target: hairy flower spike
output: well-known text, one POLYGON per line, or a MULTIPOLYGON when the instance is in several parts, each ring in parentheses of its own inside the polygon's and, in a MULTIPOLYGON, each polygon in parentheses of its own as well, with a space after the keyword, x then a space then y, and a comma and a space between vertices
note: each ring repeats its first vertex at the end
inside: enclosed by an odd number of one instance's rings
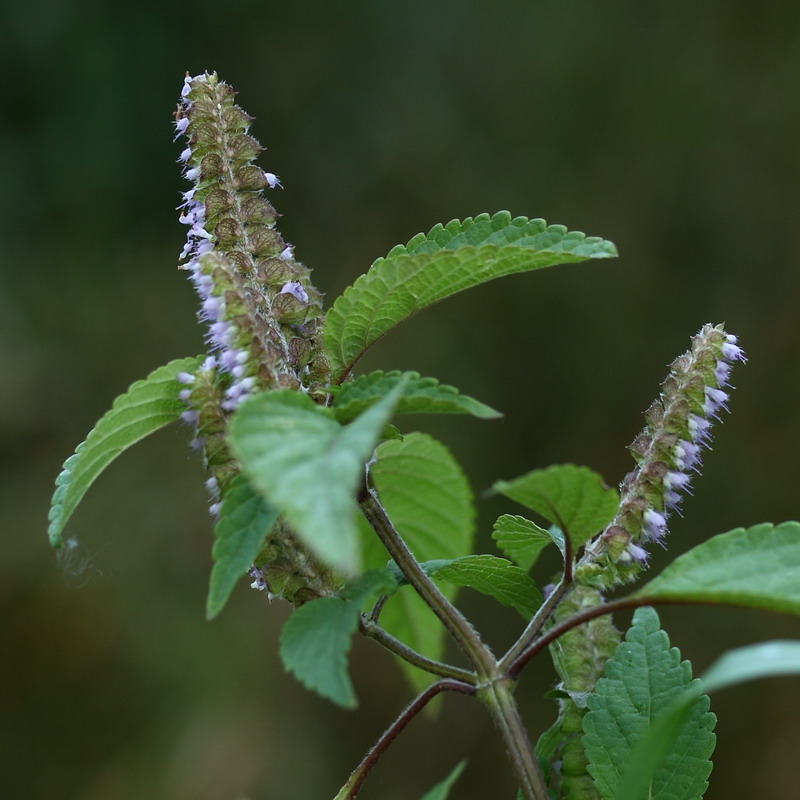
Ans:
MULTIPOLYGON (((248 133, 252 118, 233 103, 234 91, 212 74, 185 77, 175 121, 176 137, 186 136, 187 144, 178 157, 185 177, 195 185, 181 195, 179 221, 188 227, 186 243, 180 257, 200 299, 199 319, 206 324, 206 340, 212 353, 195 375, 179 374, 180 398, 188 405, 182 419, 197 428, 193 448, 203 453, 208 471, 209 512, 217 518, 227 489, 240 470, 229 450, 226 435, 228 416, 251 394, 264 389, 287 388, 311 392, 329 382, 328 366, 321 352, 322 296, 310 282, 310 271, 295 259, 292 246, 286 243, 274 226, 279 215, 262 191, 282 186, 276 175, 253 164, 264 148, 248 133)), ((330 593, 337 580, 305 547, 281 519, 265 535, 261 553, 251 569, 253 587, 298 604, 330 593)))
POLYGON ((660 397, 645 413, 647 426, 629 447, 638 465, 622 482, 619 511, 607 530, 588 545, 576 571, 577 581, 603 589, 632 578, 646 565, 648 556, 645 545, 655 542, 663 546, 670 513, 679 512, 683 494, 690 493, 692 475, 699 472, 701 449, 709 444, 712 421, 719 419, 720 411, 728 411, 728 379, 734 362, 747 360, 734 335, 726 333, 721 326, 705 325, 693 339, 691 349, 674 361, 663 384, 660 397))
POLYGON ((254 390, 283 387, 308 389, 316 382, 325 380, 326 367, 316 344, 322 324, 321 294, 310 283, 310 270, 295 260, 293 250, 274 227, 279 214, 261 192, 281 185, 276 174, 262 170, 253 163, 264 148, 248 133, 252 118, 233 102, 234 90, 211 73, 185 78, 175 122, 176 134, 186 136, 187 143, 178 160, 184 165, 184 176, 196 185, 184 193, 178 221, 188 226, 187 241, 181 254, 182 268, 187 270, 201 300, 200 318, 208 324, 207 342, 218 357, 218 369, 230 382, 222 402, 224 411, 231 411, 254 390), (291 344, 296 338, 309 342, 307 348, 291 344), (300 350, 305 355, 301 363, 295 356, 300 350))

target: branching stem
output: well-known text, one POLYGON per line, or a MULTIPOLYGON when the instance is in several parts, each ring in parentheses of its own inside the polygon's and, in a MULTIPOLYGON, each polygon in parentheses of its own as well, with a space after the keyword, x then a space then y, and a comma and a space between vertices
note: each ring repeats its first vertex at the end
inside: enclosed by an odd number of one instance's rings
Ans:
POLYGON ((571 581, 566 573, 538 610, 516 642, 511 647, 500 661, 500 671, 507 674, 509 668, 527 649, 535 640, 542 628, 571 586, 571 581))
POLYGON ((406 579, 434 612, 473 665, 481 682, 497 677, 497 662, 488 647, 481 640, 477 632, 456 607, 447 599, 424 571, 395 529, 373 490, 365 487, 359 498, 362 511, 392 558, 406 579))
MULTIPOLYGON (((423 570, 394 527, 372 488, 365 487, 358 498, 362 511, 405 578, 433 611, 473 665, 475 674, 468 683, 451 679, 438 682, 433 688, 445 684, 444 688, 476 694, 486 707, 503 739, 520 786, 523 800, 548 800, 548 791, 512 693, 514 680, 502 672, 498 661, 465 617, 443 594, 423 570), (477 679, 477 688, 473 683, 477 679)), ((418 705, 405 710, 402 725, 395 724, 388 732, 391 741, 425 703, 426 699, 418 705)), ((355 794, 340 794, 335 800, 346 800, 355 794)), ((415 703, 425 697, 424 692, 415 703)))
POLYGON ((351 800, 356 797, 368 774, 389 746, 410 721, 417 715, 432 698, 444 691, 454 691, 470 695, 475 694, 475 687, 455 680, 446 679, 434 683, 414 699, 399 715, 368 752, 353 772, 345 785, 334 800, 351 800))
POLYGON ((596 606, 587 609, 555 625, 533 641, 528 648, 513 660, 506 668, 506 674, 512 679, 516 680, 519 674, 529 661, 551 643, 570 630, 584 623, 601 616, 623 610, 633 609, 644 606, 659 605, 691 604, 691 600, 651 598, 644 596, 628 596, 596 606))
POLYGON ((409 663, 421 669, 438 676, 457 680, 468 685, 476 685, 477 677, 475 673, 461 668, 430 659, 412 649, 388 633, 375 622, 370 615, 362 614, 359 629, 362 634, 376 641, 384 647, 409 663))

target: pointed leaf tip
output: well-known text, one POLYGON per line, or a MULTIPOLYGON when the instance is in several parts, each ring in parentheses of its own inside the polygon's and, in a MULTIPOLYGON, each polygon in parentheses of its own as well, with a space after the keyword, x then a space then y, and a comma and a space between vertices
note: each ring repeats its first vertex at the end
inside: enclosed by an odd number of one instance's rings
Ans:
POLYGON ((233 416, 229 430, 231 448, 253 486, 291 525, 318 557, 333 568, 346 574, 353 574, 360 566, 360 548, 356 518, 357 510, 355 495, 364 474, 365 463, 371 455, 383 428, 390 418, 404 385, 400 383, 385 397, 345 427, 331 418, 330 411, 317 405, 306 395, 288 390, 262 393, 243 403, 233 416))
POLYGON ((117 397, 111 408, 99 421, 71 457, 66 460, 56 480, 56 488, 51 501, 48 535, 52 546, 58 548, 63 545, 62 532, 70 517, 93 482, 116 457, 143 438, 179 418, 187 406, 178 398, 182 386, 177 379, 178 374, 195 372, 203 361, 202 357, 178 359, 155 370, 144 379, 136 382, 123 394, 117 397))
POLYGON ((582 232, 569 232, 564 226, 548 225, 541 219, 513 218, 506 210, 491 216, 487 214, 435 226, 428 233, 415 236, 405 246, 399 245, 391 250, 387 257, 376 260, 367 273, 363 275, 336 300, 327 314, 324 343, 335 381, 340 382, 366 350, 393 327, 417 312, 453 294, 496 278, 564 263, 617 256, 613 243, 594 237, 586 237, 582 232))

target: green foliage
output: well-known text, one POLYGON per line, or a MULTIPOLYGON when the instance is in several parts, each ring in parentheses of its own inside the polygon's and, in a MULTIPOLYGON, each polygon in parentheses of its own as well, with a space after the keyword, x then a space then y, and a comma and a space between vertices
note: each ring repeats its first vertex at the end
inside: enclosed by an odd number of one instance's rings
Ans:
POLYGON ((51 501, 49 535, 51 545, 61 548, 63 529, 80 501, 94 481, 117 456, 134 444, 178 418, 187 407, 178 397, 182 387, 175 377, 180 373, 196 371, 202 358, 186 358, 173 361, 155 370, 144 379, 136 382, 123 394, 116 398, 111 408, 101 419, 64 465, 56 481, 56 489, 51 501))
MULTIPOLYGON (((541 604, 541 594, 527 572, 505 559, 492 555, 469 555, 456 559, 442 559, 423 562, 420 565, 426 574, 438 580, 444 580, 458 587, 471 588, 495 599, 502 604, 514 608, 525 620, 529 619, 541 604)), ((399 586, 407 583, 396 565, 392 561, 390 567, 397 580, 399 586)))
MULTIPOLYGON (((644 607, 635 612, 632 625, 613 657, 606 663, 605 676, 598 682, 595 693, 588 698, 589 713, 585 715, 583 744, 589 761, 588 768, 602 800, 611 800, 616 797, 621 777, 639 742, 643 741, 661 715, 670 710, 677 699, 682 698, 690 686, 694 692, 700 683, 691 679, 691 665, 686 661, 681 662, 678 650, 670 647, 667 634, 660 629, 658 616, 652 608, 644 607)), ((716 717, 708 711, 708 697, 697 692, 668 742, 667 748, 642 793, 631 796, 627 800, 650 798, 654 800, 698 800, 707 787, 707 778, 711 770, 710 756, 715 744, 713 729, 716 717)))
POLYGON ((420 800, 447 800, 450 790, 461 774, 466 766, 466 761, 462 761, 451 772, 446 779, 439 783, 426 793, 420 800))
POLYGON ((212 556, 215 563, 211 574, 206 613, 208 619, 212 619, 223 609, 236 583, 254 561, 267 535, 278 517, 277 512, 269 506, 262 496, 256 493, 245 478, 239 474, 230 484, 221 503, 219 519, 214 529, 215 541, 212 551, 212 556))
POLYGON ((617 256, 613 243, 554 225, 547 226, 543 219, 513 218, 507 211, 437 225, 426 234, 419 233, 404 246, 398 245, 385 257, 375 261, 368 272, 362 276, 335 301, 326 318, 325 346, 336 383, 344 378, 367 349, 393 327, 421 309, 463 290, 503 276, 565 263, 617 256))
POLYGON ((455 387, 441 384, 434 378, 421 378, 419 373, 394 371, 390 372, 376 371, 345 383, 337 389, 334 397, 333 410, 336 417, 342 423, 348 422, 391 391, 400 381, 405 381, 404 389, 395 409, 395 413, 424 413, 469 414, 479 418, 492 419, 502 416, 499 412, 468 396, 460 394, 455 387))
POLYGON ((730 650, 718 659, 701 677, 702 689, 708 692, 715 691, 747 681, 761 678, 800 674, 800 641, 769 641, 730 650))
POLYGON ((345 573, 355 573, 360 562, 355 493, 363 476, 364 468, 402 390, 399 384, 392 392, 346 427, 341 426, 305 394, 287 390, 258 394, 241 405, 231 421, 229 432, 231 448, 252 484, 279 513, 283 515, 306 543, 324 562, 345 573))
POLYGON ((345 708, 354 708, 358 703, 348 674, 347 655, 350 648, 353 634, 357 630, 362 602, 372 594, 393 592, 396 585, 388 570, 368 570, 346 587, 341 598, 321 598, 305 604, 292 614, 281 629, 280 655, 286 669, 294 674, 305 687, 345 708))
POLYGON ((354 708, 357 704, 356 696, 347 672, 347 654, 350 648, 352 635, 357 630, 359 608, 353 601, 336 598, 321 598, 303 605, 292 614, 284 625, 281 633, 280 656, 287 670, 291 671, 305 687, 345 708, 354 708))
POLYGON ((493 528, 492 537, 503 552, 523 569, 527 571, 535 564, 541 551, 549 545, 555 543, 563 555, 564 551, 564 544, 563 533, 556 526, 548 530, 542 528, 524 517, 506 514, 497 519, 493 528))
POLYGON ((614 800, 637 800, 643 795, 667 752, 677 732, 702 692, 711 692, 750 680, 781 675, 800 675, 800 642, 790 641, 772 641, 734 649, 724 654, 663 713, 635 749, 624 771, 614 800))
MULTIPOLYGON (((470 553, 474 528, 474 512, 472 492, 459 466, 445 446, 426 434, 412 433, 401 439, 384 442, 376 450, 376 461, 370 469, 370 477, 391 520, 418 560, 455 559, 470 553)), ((389 600, 381 614, 381 625, 412 648, 432 658, 440 658, 443 650, 443 628, 425 603, 413 592, 401 592, 389 600)), ((385 550, 373 532, 369 529, 364 538, 366 566, 384 566, 388 558, 385 550)), ((402 667, 414 687, 420 688, 428 683, 428 676, 403 662, 402 667)), ((452 599, 455 594, 455 588, 443 587, 443 594, 452 599)))
POLYGON ((758 524, 748 529, 738 528, 710 539, 677 558, 654 579, 637 591, 634 596, 640 596, 655 600, 680 600, 711 603, 722 603, 796 614, 800 614, 800 522, 789 521, 775 526, 769 523, 758 524))
POLYGON ((495 490, 538 513, 565 532, 568 536, 573 550, 604 528, 613 518, 618 506, 619 498, 617 491, 605 486, 601 477, 589 468, 566 464, 533 471, 511 481, 498 481, 493 485, 495 490))

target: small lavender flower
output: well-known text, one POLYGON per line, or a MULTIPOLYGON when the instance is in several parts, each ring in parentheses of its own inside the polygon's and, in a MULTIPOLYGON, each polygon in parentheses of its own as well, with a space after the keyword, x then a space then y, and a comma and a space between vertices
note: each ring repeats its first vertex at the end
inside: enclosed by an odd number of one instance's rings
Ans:
POLYGON ((721 326, 705 325, 693 339, 691 350, 675 360, 662 386, 661 396, 646 413, 647 426, 631 445, 630 450, 638 465, 622 482, 620 505, 617 514, 607 529, 587 546, 576 572, 576 578, 584 583, 604 588, 632 577, 647 563, 648 554, 644 545, 654 542, 664 546, 669 516, 680 511, 683 496, 691 491, 692 476, 699 473, 702 449, 710 444, 712 423, 728 408, 731 368, 736 361, 747 361, 734 336, 726 333, 721 326))

